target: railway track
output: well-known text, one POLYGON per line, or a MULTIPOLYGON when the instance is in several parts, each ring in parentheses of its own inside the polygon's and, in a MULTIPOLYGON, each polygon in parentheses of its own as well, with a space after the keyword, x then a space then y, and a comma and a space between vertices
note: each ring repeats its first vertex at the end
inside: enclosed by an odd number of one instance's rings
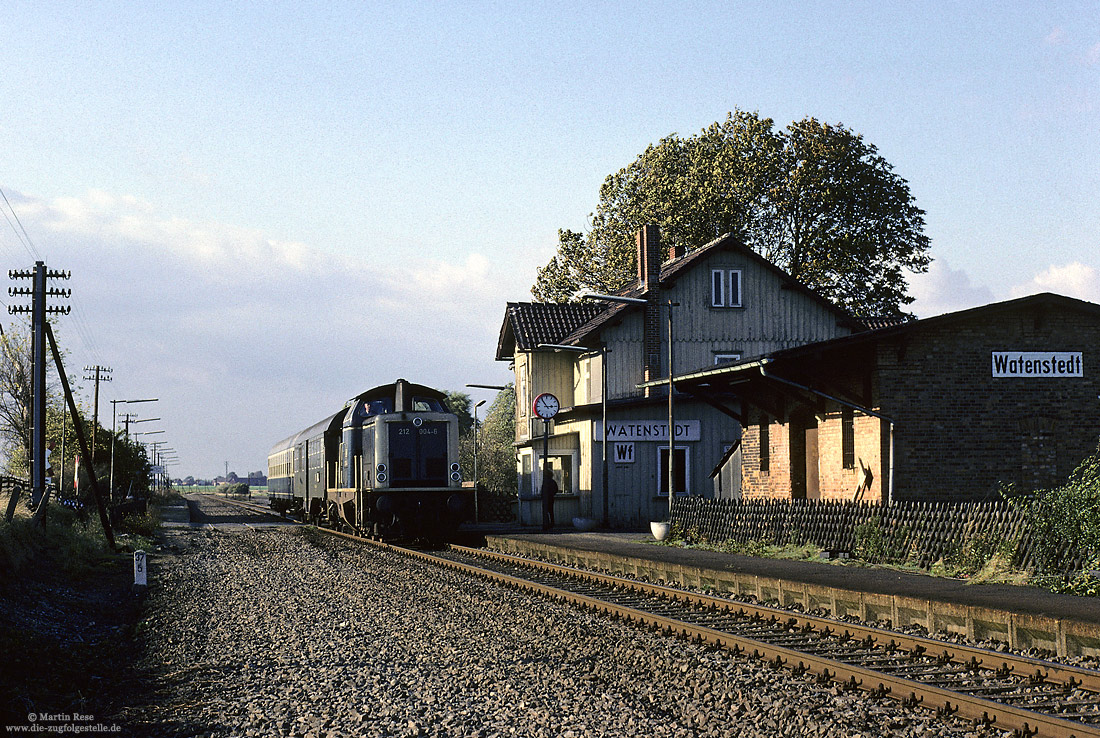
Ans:
MULTIPOLYGON (((544 596, 548 596, 628 621, 760 659, 800 674, 812 673, 822 680, 891 697, 907 706, 927 708, 1023 736, 1060 738, 1100 736, 1100 672, 1018 655, 912 635, 606 575, 484 550, 455 546, 441 553, 411 549, 326 530, 331 534, 373 545, 544 596)), ((258 505, 233 502, 261 513, 258 505)))

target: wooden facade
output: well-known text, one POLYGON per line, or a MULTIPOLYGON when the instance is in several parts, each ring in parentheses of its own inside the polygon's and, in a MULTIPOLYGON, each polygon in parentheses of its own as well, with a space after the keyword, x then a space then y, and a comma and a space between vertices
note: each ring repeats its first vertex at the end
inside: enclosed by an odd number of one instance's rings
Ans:
MULTIPOLYGON (((555 511, 560 526, 575 515, 602 520, 605 506, 611 526, 632 527, 668 517, 668 399, 665 387, 639 388, 647 378, 668 377, 668 311, 672 309, 673 367, 699 367, 744 359, 780 349, 847 335, 863 327, 845 312, 802 285, 728 235, 638 276, 640 281, 617 296, 649 301, 649 305, 608 303, 549 306, 532 302, 508 305, 496 358, 513 362, 516 378, 517 448, 521 523, 541 523, 540 490, 544 424, 531 411, 534 398, 544 392, 554 393, 563 408, 551 424, 548 444, 551 469, 561 491, 555 511), (603 419, 606 389, 607 428, 614 434, 606 446, 608 491, 604 493, 603 419), (658 308, 647 321, 647 306, 658 308)), ((705 402, 677 392, 675 399, 676 493, 713 497, 716 484, 711 472, 742 434, 735 418, 705 402)), ((639 263, 661 259, 654 228, 639 237, 639 263)), ((723 495, 734 495, 727 475, 723 495)))

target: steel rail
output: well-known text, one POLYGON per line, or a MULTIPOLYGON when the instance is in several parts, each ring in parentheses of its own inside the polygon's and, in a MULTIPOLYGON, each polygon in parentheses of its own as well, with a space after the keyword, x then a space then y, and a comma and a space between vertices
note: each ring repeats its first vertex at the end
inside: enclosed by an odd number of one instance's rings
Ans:
MULTIPOLYGON (((535 593, 658 630, 760 659, 800 674, 808 672, 848 687, 895 699, 907 706, 920 706, 1027 737, 1042 738, 1100 738, 1100 726, 1077 722, 908 678, 847 663, 821 655, 681 620, 670 616, 620 604, 438 555, 324 528, 317 531, 365 544, 525 591, 535 593)), ((1032 677, 1036 682, 1050 682, 1069 689, 1078 688, 1095 692, 1100 684, 1100 673, 1026 657, 957 644, 755 604, 741 602, 480 549, 452 546, 454 551, 470 556, 621 588, 735 615, 763 618, 823 634, 842 632, 850 639, 865 640, 884 648, 903 650, 915 655, 936 656, 963 666, 1032 677)), ((258 505, 229 500, 234 505, 261 511, 258 505)))
MULTIPOLYGON (((796 673, 813 673, 825 680, 836 681, 849 688, 862 689, 881 696, 888 696, 908 706, 922 706, 938 712, 1034 738, 1100 738, 1100 727, 1029 710, 980 697, 849 664, 833 659, 699 625, 637 608, 615 604, 602 599, 418 550, 398 546, 332 530, 320 529, 327 533, 376 546, 430 563, 614 616, 671 634, 678 634, 698 643, 705 643, 764 660, 778 667, 787 667, 796 673)), ((492 552, 492 558, 500 557, 527 568, 549 570, 575 578, 595 580, 631 588, 648 589, 684 602, 709 597, 674 589, 492 552)), ((766 609, 789 620, 799 614, 773 608, 766 609)), ((742 603, 725 600, 722 604, 732 610, 742 608, 742 603)), ((482 555, 487 552, 454 546, 453 549, 482 555)), ((1025 659, 1030 662, 1048 664, 1032 659, 1025 659)), ((896 637, 901 634, 880 631, 896 637)))
POLYGON ((570 567, 487 550, 451 545, 451 549, 473 557, 485 558, 598 582, 611 586, 626 586, 634 590, 703 607, 725 610, 738 609, 750 615, 793 621, 799 627, 846 634, 860 640, 870 638, 874 645, 889 649, 898 648, 912 653, 940 657, 944 660, 979 668, 1031 676, 1037 680, 1100 693, 1100 672, 1030 657, 894 631, 859 623, 851 623, 770 606, 739 601, 570 567))

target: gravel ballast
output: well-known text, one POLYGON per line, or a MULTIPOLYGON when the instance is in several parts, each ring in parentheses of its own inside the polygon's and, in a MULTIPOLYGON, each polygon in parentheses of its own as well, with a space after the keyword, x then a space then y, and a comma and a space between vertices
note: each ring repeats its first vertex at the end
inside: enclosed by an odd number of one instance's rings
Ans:
POLYGON ((147 676, 152 699, 117 716, 138 735, 287 736, 737 736, 1000 736, 959 722, 948 724, 929 711, 907 711, 892 700, 849 691, 755 661, 668 637, 382 551, 305 529, 183 530, 171 534, 164 552, 153 559, 145 616, 139 629, 144 655, 138 669, 147 676))

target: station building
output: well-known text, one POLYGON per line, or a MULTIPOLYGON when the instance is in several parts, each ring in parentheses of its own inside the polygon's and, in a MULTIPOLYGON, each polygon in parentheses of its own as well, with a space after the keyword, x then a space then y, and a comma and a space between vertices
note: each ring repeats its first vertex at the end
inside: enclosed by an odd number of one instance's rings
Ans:
POLYGON ((743 498, 839 499, 846 500, 972 500, 989 498, 1005 483, 1027 490, 1057 485, 1096 447, 1100 432, 1100 375, 1096 356, 1100 351, 1100 305, 1046 293, 773 351, 730 365, 679 373, 674 379, 675 389, 721 409, 744 425, 739 458, 733 455, 723 461, 739 473, 743 498))
MULTIPOLYGON (((715 367, 809 343, 848 336, 868 327, 728 235, 685 254, 662 249, 656 227, 646 226, 637 237, 638 281, 612 297, 640 300, 641 304, 589 300, 570 304, 508 303, 501 328, 495 358, 513 364, 516 392, 516 440, 520 523, 541 524, 539 493, 544 456, 560 490, 555 506, 559 525, 575 515, 631 527, 667 517, 669 501, 669 426, 668 378, 671 367, 715 367), (562 409, 548 424, 533 413, 534 399, 544 392, 555 395, 562 409)), ((741 409, 719 398, 675 392, 671 424, 674 429, 672 483, 675 494, 715 495, 716 486, 711 474, 721 460, 740 462, 741 409)), ((718 492, 725 497, 739 495, 738 480, 732 480, 718 492)))

